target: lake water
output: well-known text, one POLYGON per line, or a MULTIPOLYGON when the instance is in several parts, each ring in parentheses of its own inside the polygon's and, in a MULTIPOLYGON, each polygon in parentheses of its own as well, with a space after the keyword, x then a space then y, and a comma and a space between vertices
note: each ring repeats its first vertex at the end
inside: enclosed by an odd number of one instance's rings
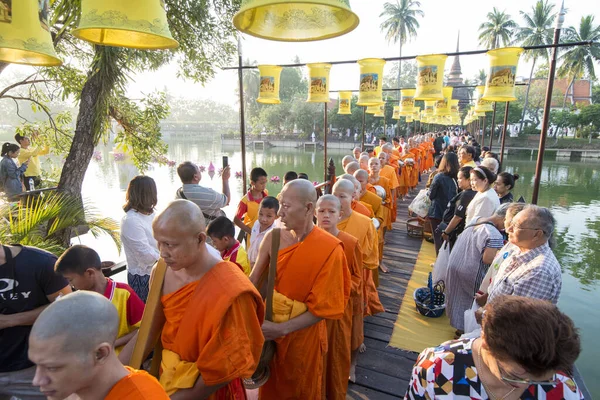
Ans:
MULTIPOLYGON (((557 220, 557 247, 555 252, 563 268, 563 285, 559 307, 573 319, 580 330, 583 346, 583 351, 577 364, 593 397, 600 397, 600 370, 597 366, 597 361, 600 357, 600 348, 593 338, 600 330, 600 308, 596 303, 600 298, 600 206, 600 162, 547 161, 544 166, 539 204, 551 208, 557 220)), ((115 161, 111 146, 97 148, 102 156, 102 161, 91 161, 83 186, 83 196, 90 200, 102 214, 119 220, 123 215, 122 207, 128 182, 139 173, 128 160, 115 161)), ((241 170, 241 153, 239 148, 222 147, 218 141, 206 142, 172 141, 169 145, 168 159, 178 162, 189 160, 208 167, 211 161, 217 169, 222 165, 222 155, 228 155, 232 171, 231 185, 232 197, 231 205, 224 210, 231 218, 242 195, 242 181, 234 177, 234 173, 241 170)), ((253 166, 261 166, 272 176, 278 176, 282 179, 287 170, 307 173, 312 181, 323 181, 323 153, 290 149, 274 148, 266 151, 248 151, 247 156, 248 173, 253 166)), ((520 174, 514 193, 517 199, 521 194, 528 202, 531 198, 536 161, 528 158, 512 157, 505 160, 505 171, 520 174)), ((158 211, 174 198, 176 189, 181 186, 175 167, 155 166, 146 173, 156 180, 158 188, 158 211)), ((117 261, 124 258, 109 241, 104 238, 93 242, 105 260, 117 261)), ((217 174, 212 179, 204 172, 201 184, 221 191, 221 181, 217 174)), ((329 154, 340 169, 341 157, 350 152, 350 147, 347 152, 330 150, 329 154)), ((281 183, 269 182, 267 186, 270 193, 275 195, 281 188, 281 183)), ((88 238, 84 238, 84 242, 91 243, 88 238)))

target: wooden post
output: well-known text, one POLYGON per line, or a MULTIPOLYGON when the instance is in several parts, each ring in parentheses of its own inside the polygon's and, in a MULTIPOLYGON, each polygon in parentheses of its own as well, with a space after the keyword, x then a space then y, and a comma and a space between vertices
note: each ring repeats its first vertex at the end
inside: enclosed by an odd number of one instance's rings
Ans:
POLYGON ((503 125, 502 137, 501 141, 500 160, 500 165, 499 170, 501 170, 502 165, 503 161, 503 157, 505 148, 505 143, 507 126, 508 120, 509 106, 509 102, 506 102, 505 109, 505 113, 503 125))
POLYGON ((366 106, 363 107, 362 127, 362 138, 361 151, 365 152, 365 138, 366 120, 366 106))
POLYGON ((326 171, 326 180, 330 183, 326 185, 325 186, 324 194, 331 194, 332 192, 332 187, 334 183, 336 175, 335 166, 333 159, 332 157, 329 161, 329 163, 328 167, 326 171))
POLYGON ((482 135, 481 142, 480 140, 481 145, 484 145, 485 140, 486 126, 486 117, 485 113, 484 113, 482 125, 482 135))
POLYGON ((245 126, 244 98, 243 80, 242 57, 241 43, 241 39, 242 38, 238 37, 238 68, 239 90, 240 114, 240 122, 241 144, 242 170, 242 194, 246 193, 247 174, 246 165, 246 149, 245 126))
POLYGON ((327 179, 328 169, 327 148, 327 136, 328 114, 327 116, 328 108, 328 104, 326 101, 324 104, 324 181, 328 180, 327 179))
POLYGON ((494 102, 493 109, 492 121, 490 133, 490 140, 489 145, 490 151, 492 151, 493 139, 495 126, 496 114, 497 102, 494 102))
MULTIPOLYGON (((552 99, 552 94, 556 69, 556 64, 558 51, 558 47, 553 47, 551 60, 549 68, 549 73, 547 85, 544 109, 537 159, 532 198, 532 204, 537 204, 539 196, 539 187, 541 182, 541 178, 545 148, 546 138, 550 120, 550 110, 552 99)), ((557 45, 559 42, 562 25, 564 21, 564 17, 566 13, 563 2, 557 21, 554 33, 554 45, 557 45)))

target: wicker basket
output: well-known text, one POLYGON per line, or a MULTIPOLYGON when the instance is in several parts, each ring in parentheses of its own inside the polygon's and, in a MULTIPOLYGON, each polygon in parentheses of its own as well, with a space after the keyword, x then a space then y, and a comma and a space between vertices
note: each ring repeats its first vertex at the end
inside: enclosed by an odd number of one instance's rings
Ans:
POLYGON ((418 218, 409 218, 407 221, 407 232, 408 236, 413 237, 422 238, 423 236, 423 227, 420 223, 418 218))
POLYGON ((433 318, 437 318, 442 316, 445 310, 446 304, 445 305, 444 282, 442 281, 438 282, 434 287, 432 283, 432 274, 429 272, 428 282, 428 286, 419 288, 414 291, 413 296, 417 310, 421 314, 427 317, 433 318))

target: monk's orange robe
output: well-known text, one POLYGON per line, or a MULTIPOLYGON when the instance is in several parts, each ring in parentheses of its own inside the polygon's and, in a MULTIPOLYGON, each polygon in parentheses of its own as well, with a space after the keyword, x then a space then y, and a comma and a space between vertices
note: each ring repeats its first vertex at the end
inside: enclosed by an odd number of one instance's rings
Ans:
POLYGON ((353 200, 351 204, 351 206, 352 210, 357 212, 370 218, 372 218, 372 211, 369 210, 368 207, 363 204, 359 201, 353 200))
MULTIPOLYGON (((387 178, 390 182, 391 199, 390 208, 390 216, 391 222, 396 222, 397 206, 397 190, 399 186, 397 171, 395 168, 390 165, 387 165, 382 168, 380 172, 380 176, 387 178)), ((388 228, 391 229, 391 226, 388 228)))
POLYGON ((325 374, 324 379, 326 400, 345 400, 351 363, 351 350, 355 350, 364 342, 363 325, 362 294, 362 257, 357 239, 347 233, 340 231, 337 238, 342 241, 351 279, 350 299, 346 306, 344 316, 338 320, 326 320, 328 345, 324 370, 325 374), (357 314, 359 318, 359 327, 355 327, 353 323, 353 313, 355 302, 361 308, 357 314))
POLYGON ((111 389, 104 399, 109 400, 169 400, 169 397, 156 379, 145 371, 140 370, 136 370, 130 367, 124 366, 129 372, 129 374, 117 382, 111 389))
POLYGON ((372 186, 367 185, 367 190, 368 190, 376 194, 376 189, 373 187, 376 185, 382 186, 385 191, 386 197, 383 203, 384 209, 384 219, 385 217, 384 225, 388 230, 392 228, 391 215, 391 205, 392 201, 391 184, 389 180, 385 177, 380 175, 377 183, 370 185, 372 186))
POLYGON ((210 396, 210 400, 238 400, 247 398, 241 379, 251 377, 257 367, 264 341, 261 326, 264 319, 264 306, 261 296, 247 277, 235 263, 223 261, 215 265, 199 280, 188 284, 176 291, 161 297, 166 322, 162 330, 163 360, 161 367, 160 383, 170 395, 178 390, 193 387, 197 379, 190 373, 181 378, 181 369, 197 371, 207 386, 213 386, 230 382, 210 396), (166 360, 179 356, 180 364, 166 366, 166 360), (169 388, 174 388, 171 394, 169 388))
POLYGON ((373 217, 378 219, 381 225, 384 221, 382 201, 380 197, 370 191, 366 190, 363 194, 360 199, 361 202, 369 206, 373 212, 373 217))
MULTIPOLYGON (((275 290, 292 300, 304 303, 308 307, 308 311, 315 316, 324 319, 340 319, 344 316, 351 289, 351 278, 341 241, 315 226, 303 241, 279 251, 275 286, 275 290)), ((296 399, 320 399, 322 395, 322 383, 325 354, 327 350, 327 329, 325 320, 321 321, 311 326, 276 339, 276 353, 270 365, 271 376, 265 385, 260 388, 259 398, 263 400, 296 399)))
POLYGON ((363 297, 364 315, 371 315, 384 311, 383 307, 380 302, 378 294, 372 276, 372 271, 377 269, 379 265, 378 244, 377 234, 371 221, 366 217, 353 211, 350 216, 338 224, 338 229, 355 237, 358 241, 362 255, 363 277, 363 297))

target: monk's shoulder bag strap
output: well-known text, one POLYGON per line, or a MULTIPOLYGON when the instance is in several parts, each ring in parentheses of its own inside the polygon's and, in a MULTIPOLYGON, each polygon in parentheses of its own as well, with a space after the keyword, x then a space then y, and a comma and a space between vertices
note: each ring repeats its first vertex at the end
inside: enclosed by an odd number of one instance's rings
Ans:
MULTIPOLYGON (((244 386, 248 389, 255 389, 264 385, 268 380, 270 376, 270 370, 269 365, 275 354, 276 346, 274 341, 265 341, 263 347, 258 365, 251 378, 243 380, 244 386)), ((272 322, 273 316, 273 305, 274 289, 276 274, 278 253, 280 245, 280 229, 276 228, 272 230, 271 253, 270 261, 267 280, 266 309, 265 319, 272 322)))

